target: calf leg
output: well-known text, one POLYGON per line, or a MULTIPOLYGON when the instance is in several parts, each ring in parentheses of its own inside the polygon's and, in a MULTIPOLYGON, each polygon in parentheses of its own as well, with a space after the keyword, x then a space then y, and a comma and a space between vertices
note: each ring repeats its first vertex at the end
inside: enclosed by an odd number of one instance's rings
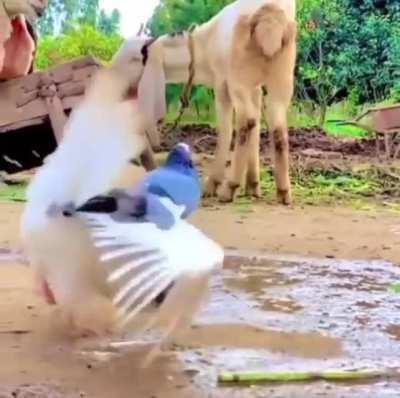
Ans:
POLYGON ((258 198, 262 197, 260 182, 260 127, 261 109, 262 95, 261 90, 256 90, 253 96, 253 100, 254 106, 257 111, 256 122, 256 126, 254 130, 250 136, 249 143, 249 148, 247 164, 246 183, 246 195, 251 196, 258 198))
POLYGON ((232 135, 232 128, 233 108, 232 104, 226 83, 224 83, 215 87, 215 95, 217 119, 217 145, 215 157, 212 165, 210 174, 206 182, 204 190, 204 196, 215 196, 218 188, 222 183, 225 177, 226 164, 228 160, 232 135))
POLYGON ((252 140, 258 140, 251 136, 259 134, 259 127, 257 128, 258 121, 257 120, 258 112, 254 105, 253 98, 257 95, 255 90, 249 93, 243 89, 234 93, 234 104, 236 120, 236 133, 234 157, 231 169, 231 174, 229 178, 224 184, 219 192, 219 197, 220 201, 225 202, 233 201, 238 192, 248 164, 249 147, 252 140))
POLYGON ((291 203, 291 192, 289 172, 289 145, 287 125, 287 113, 292 93, 292 84, 284 83, 275 80, 268 85, 267 110, 267 116, 269 127, 272 157, 274 162, 274 173, 277 190, 277 199, 281 204, 288 205, 291 203))

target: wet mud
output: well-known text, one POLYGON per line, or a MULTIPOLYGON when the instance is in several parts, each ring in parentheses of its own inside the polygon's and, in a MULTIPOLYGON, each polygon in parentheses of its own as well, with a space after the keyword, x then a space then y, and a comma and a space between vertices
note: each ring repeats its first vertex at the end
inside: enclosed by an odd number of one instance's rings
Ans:
POLYGON ((48 322, 50 311, 32 292, 29 269, 21 263, 22 257, 14 258, 10 265, 11 253, 0 252, 0 351, 2 359, 0 370, 0 397, 193 397, 385 397, 396 397, 400 388, 400 379, 380 379, 367 383, 329 383, 325 382, 272 384, 249 386, 217 386, 217 376, 219 371, 262 370, 320 370, 336 368, 400 368, 400 295, 392 292, 390 286, 400 280, 400 269, 390 263, 378 261, 348 261, 344 260, 275 256, 251 252, 229 251, 223 272, 213 279, 210 299, 191 329, 174 341, 174 345, 164 351, 148 369, 142 369, 140 365, 152 344, 144 338, 135 340, 135 344, 92 344, 64 341, 53 331, 48 322))

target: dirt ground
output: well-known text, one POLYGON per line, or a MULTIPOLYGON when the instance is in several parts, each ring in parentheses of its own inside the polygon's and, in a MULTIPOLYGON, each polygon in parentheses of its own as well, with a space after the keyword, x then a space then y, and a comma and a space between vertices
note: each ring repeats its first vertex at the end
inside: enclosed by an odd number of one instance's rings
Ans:
MULTIPOLYGON (((332 153, 339 157, 345 157, 354 156, 368 158, 372 158, 376 156, 376 143, 374 138, 357 139, 336 137, 329 135, 323 130, 317 127, 311 128, 302 128, 290 129, 289 134, 290 147, 291 153, 300 153, 305 150, 311 150, 332 153)), ((198 125, 185 125, 177 127, 173 131, 169 131, 168 125, 163 133, 162 150, 168 151, 177 141, 184 141, 189 143, 193 149, 199 153, 214 153, 216 145, 216 132, 207 125, 196 124, 198 125)), ((269 139, 268 132, 264 130, 261 135, 261 153, 265 155, 268 151, 269 139)), ((384 147, 381 142, 379 148, 384 147)), ((233 147, 234 138, 232 141, 232 149, 233 147)))
MULTIPOLYGON (((364 259, 363 260, 381 259, 400 264, 400 217, 392 213, 380 211, 373 211, 363 212, 341 207, 322 207, 308 206, 300 208, 287 208, 279 206, 267 206, 259 203, 244 213, 239 208, 216 204, 200 210, 193 218, 194 223, 227 248, 245 250, 259 250, 276 254, 289 254, 322 258, 364 259)), ((23 205, 19 203, 0 203, 0 247, 14 251, 20 250, 18 234, 19 218, 23 205)))
POLYGON ((319 383, 308 385, 278 385, 242 388, 216 387, 217 372, 222 369, 296 369, 353 366, 360 363, 378 365, 392 363, 399 357, 398 333, 400 321, 395 313, 400 306, 400 299, 381 295, 382 286, 396 281, 397 269, 379 262, 375 269, 372 260, 377 259, 398 263, 400 259, 400 235, 396 233, 400 219, 388 213, 364 213, 342 208, 287 208, 258 204, 244 214, 234 206, 213 205, 200 210, 192 221, 232 252, 241 253, 241 257, 229 262, 221 280, 214 281, 214 297, 203 318, 207 324, 195 327, 179 344, 187 349, 166 353, 149 369, 140 369, 139 364, 146 351, 146 343, 129 349, 91 348, 60 339, 47 323, 51 311, 32 293, 30 272, 19 253, 18 224, 23 205, 18 203, 0 203, 0 214, 0 397, 92 397, 96 398, 125 397, 167 398, 238 397, 392 397, 399 385, 390 381, 357 385, 319 383), (264 252, 268 260, 254 265, 247 259, 264 252), (350 259, 365 260, 352 263, 335 259, 350 259), (356 318, 361 326, 353 328, 356 318), (382 329, 381 340, 375 334, 382 329), (381 359, 378 364, 372 362, 375 357, 381 359), (374 275, 364 276, 366 269, 374 275), (378 339, 380 351, 378 356, 376 346, 378 339), (363 303, 361 311, 353 311, 363 303), (341 302, 337 295, 345 297, 341 302))

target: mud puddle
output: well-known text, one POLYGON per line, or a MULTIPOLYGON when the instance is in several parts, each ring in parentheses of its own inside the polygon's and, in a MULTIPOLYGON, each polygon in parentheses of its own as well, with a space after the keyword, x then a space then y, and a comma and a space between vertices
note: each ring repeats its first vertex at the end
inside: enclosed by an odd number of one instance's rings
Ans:
MULTIPOLYGON (((234 252, 229 254, 224 271, 213 279, 210 301, 189 332, 177 340, 174 349, 164 352, 148 370, 140 369, 139 364, 148 348, 144 342, 136 346, 81 351, 61 349, 43 329, 43 310, 39 311, 31 325, 33 334, 0 337, 7 345, 5 359, 13 371, 8 370, 9 380, 60 385, 72 392, 81 391, 89 397, 196 397, 356 397, 397 397, 400 386, 399 380, 378 380, 368 383, 331 383, 273 384, 254 386, 217 386, 216 382, 218 371, 263 370, 321 370, 335 368, 400 368, 400 295, 389 291, 390 285, 400 280, 400 269, 388 263, 347 261, 323 259, 301 259, 294 257, 258 256, 254 253, 244 253, 240 256, 234 252), (18 346, 19 356, 11 353, 11 345, 18 346)), ((9 297, 1 307, 22 305, 21 291, 9 293, 18 297, 19 305, 9 297)), ((29 328, 22 313, 12 327, 29 328)))
POLYGON ((311 396, 346 397, 385 397, 398 396, 395 392, 400 385, 397 380, 380 380, 374 383, 344 384, 323 383, 257 386, 249 388, 222 387, 215 391, 217 372, 224 370, 310 370, 396 367, 400 367, 400 296, 388 291, 390 285, 400 280, 400 270, 389 263, 379 262, 355 262, 321 259, 305 259, 278 257, 260 257, 248 254, 240 257, 230 252, 223 275, 214 279, 210 303, 200 315, 196 324, 187 334, 176 341, 175 355, 184 366, 197 386, 213 392, 212 396, 265 397, 268 391, 268 397, 311 396))

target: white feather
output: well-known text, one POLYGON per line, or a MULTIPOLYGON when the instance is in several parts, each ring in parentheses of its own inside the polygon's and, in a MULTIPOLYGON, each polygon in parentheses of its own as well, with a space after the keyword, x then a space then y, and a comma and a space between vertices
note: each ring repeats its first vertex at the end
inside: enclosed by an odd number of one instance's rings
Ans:
POLYGON ((109 189, 112 183, 131 158, 139 156, 145 147, 144 137, 139 132, 141 122, 138 118, 138 108, 136 102, 119 102, 112 95, 109 79, 100 79, 92 90, 72 113, 65 128, 64 137, 56 151, 52 154, 48 161, 35 176, 29 187, 27 194, 28 204, 47 208, 52 203, 63 205, 69 200, 73 200, 77 203, 82 203, 92 197, 109 189), (105 91, 101 92, 98 85, 102 84, 105 91))
POLYGON ((109 282, 113 282, 120 279, 122 277, 126 276, 126 274, 140 267, 145 264, 150 264, 154 262, 160 262, 165 260, 158 254, 154 254, 152 255, 143 255, 138 258, 133 262, 127 263, 115 270, 109 275, 108 280, 109 282))
MULTIPOLYGON (((82 310, 91 299, 96 296, 106 297, 108 293, 105 275, 99 267, 97 250, 93 245, 86 226, 77 218, 54 217, 47 212, 53 205, 62 206, 69 202, 79 204, 114 187, 113 183, 131 158, 139 155, 145 147, 145 138, 141 131, 142 123, 137 106, 134 102, 120 100, 135 71, 126 75, 122 70, 109 68, 99 71, 88 88, 83 99, 73 111, 65 128, 64 136, 59 146, 33 178, 27 192, 27 202, 21 221, 21 234, 25 249, 36 274, 47 281, 61 307, 68 307, 73 314, 82 310)), ((93 329, 89 322, 83 329, 93 329)), ((140 77, 140 71, 136 71, 136 78, 140 77)), ((98 319, 102 318, 99 312, 98 319)))
MULTIPOLYGON (((184 324, 187 326, 201 303, 207 290, 207 283, 209 278, 215 270, 222 266, 224 255, 222 248, 191 224, 177 217, 175 225, 170 230, 162 230, 152 223, 118 222, 106 214, 84 215, 82 216, 90 221, 89 225, 95 221, 96 228, 100 227, 103 232, 101 237, 107 237, 114 243, 109 245, 103 255, 103 260, 113 258, 114 262, 109 268, 109 280, 114 281, 123 276, 125 280, 119 286, 114 297, 114 303, 118 306, 123 326, 133 318, 172 283, 172 287, 151 323, 147 327, 163 323, 166 330, 164 338, 184 324), (134 258, 124 258, 112 255, 133 246, 135 253, 134 258), (153 252, 151 256, 140 255, 140 251, 144 253, 153 252)), ((165 199, 165 205, 171 209, 176 216, 181 213, 182 208, 173 204, 169 199, 165 199)), ((96 230, 91 227, 95 245, 101 244, 96 230)))

